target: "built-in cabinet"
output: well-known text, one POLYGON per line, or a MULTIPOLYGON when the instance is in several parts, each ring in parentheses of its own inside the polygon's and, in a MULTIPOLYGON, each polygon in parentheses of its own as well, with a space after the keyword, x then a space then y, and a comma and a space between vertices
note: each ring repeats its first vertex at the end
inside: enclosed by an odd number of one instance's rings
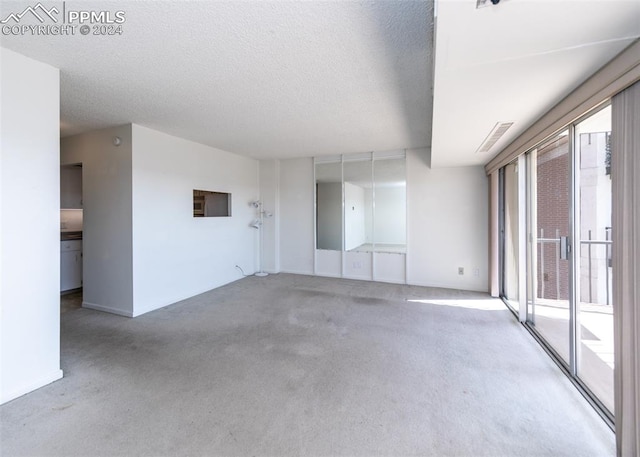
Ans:
POLYGON ((82 240, 71 240, 69 241, 61 241, 61 252, 60 257, 61 261, 60 284, 60 288, 61 292, 81 288, 82 286, 82 240))

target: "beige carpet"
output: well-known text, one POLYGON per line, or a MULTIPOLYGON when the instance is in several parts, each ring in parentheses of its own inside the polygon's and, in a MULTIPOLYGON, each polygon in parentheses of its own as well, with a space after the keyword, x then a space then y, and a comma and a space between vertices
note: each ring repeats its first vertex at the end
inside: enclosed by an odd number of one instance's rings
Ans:
POLYGON ((280 274, 261 278, 251 277, 135 319, 129 319, 85 309, 73 309, 62 314, 62 361, 65 378, 0 407, 2 430, 0 445, 2 456, 90 456, 239 455, 243 456, 414 455, 453 456, 614 456, 614 435, 501 302, 476 293, 280 274))

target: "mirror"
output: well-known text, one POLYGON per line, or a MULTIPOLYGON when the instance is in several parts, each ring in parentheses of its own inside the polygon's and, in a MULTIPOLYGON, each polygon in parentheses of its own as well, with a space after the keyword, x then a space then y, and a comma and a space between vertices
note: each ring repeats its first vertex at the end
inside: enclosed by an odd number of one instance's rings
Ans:
POLYGON ((315 167, 316 183, 316 249, 341 251, 343 246, 342 233, 342 165, 339 161, 330 163, 316 163, 315 167))
POLYGON ((405 158, 397 159, 375 160, 374 165, 374 194, 375 204, 374 227, 373 231, 374 237, 373 242, 375 252, 406 253, 406 181, 405 158))
POLYGON ((373 196, 372 173, 372 160, 362 160, 360 161, 345 161, 343 165, 344 177, 344 251, 371 252, 373 248, 373 196))
POLYGON ((322 250, 365 252, 406 253, 406 161, 404 155, 378 158, 366 158, 344 156, 342 161, 324 161, 315 163, 316 187, 316 248, 322 250))

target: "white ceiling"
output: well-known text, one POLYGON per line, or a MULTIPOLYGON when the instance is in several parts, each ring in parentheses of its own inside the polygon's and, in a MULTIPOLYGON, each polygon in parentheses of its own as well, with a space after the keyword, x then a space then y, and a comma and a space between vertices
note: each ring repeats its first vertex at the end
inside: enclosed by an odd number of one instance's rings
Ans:
POLYGON ((436 6, 436 24, 432 146, 431 165, 436 167, 485 164, 543 114, 640 35, 640 0, 505 0, 476 10, 476 0, 439 0, 436 6), (488 153, 475 153, 497 122, 516 122, 488 153))
MULTIPOLYGON (((553 105, 640 35, 640 0, 502 0, 498 5, 475 9, 476 0, 439 0, 436 5, 435 72, 432 64, 433 0, 322 1, 66 1, 66 9, 126 11, 122 36, 2 37, 1 45, 61 69, 61 131, 64 136, 100 128, 132 122, 232 152, 258 158, 299 157, 432 146, 431 163, 434 167, 484 164, 553 105), (488 154, 474 153, 497 122, 516 122, 488 154), (432 100, 432 73, 435 77, 432 100)), ((37 1, 0 1, 1 19, 37 1)), ((60 6, 63 2, 41 0, 46 7, 60 6)))
MULTIPOLYGON (((183 1, 66 1, 66 9, 124 11, 126 15, 122 36, 2 37, 3 46, 61 69, 61 129, 63 136, 109 126, 132 122, 232 152, 258 158, 306 156, 389 150, 428 146, 430 137, 433 1, 381 1, 301 2, 230 1, 226 2, 183 1)), ((1 18, 36 3, 1 1, 1 18)), ((62 2, 41 0, 46 7, 61 6, 62 2)))

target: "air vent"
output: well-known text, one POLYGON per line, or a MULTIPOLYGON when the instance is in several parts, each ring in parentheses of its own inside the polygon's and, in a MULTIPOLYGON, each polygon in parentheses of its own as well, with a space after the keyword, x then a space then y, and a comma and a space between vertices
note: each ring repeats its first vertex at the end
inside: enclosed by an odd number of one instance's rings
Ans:
POLYGON ((513 122, 498 122, 493 128, 480 146, 476 152, 484 153, 489 151, 495 144, 506 132, 513 124, 513 122))

